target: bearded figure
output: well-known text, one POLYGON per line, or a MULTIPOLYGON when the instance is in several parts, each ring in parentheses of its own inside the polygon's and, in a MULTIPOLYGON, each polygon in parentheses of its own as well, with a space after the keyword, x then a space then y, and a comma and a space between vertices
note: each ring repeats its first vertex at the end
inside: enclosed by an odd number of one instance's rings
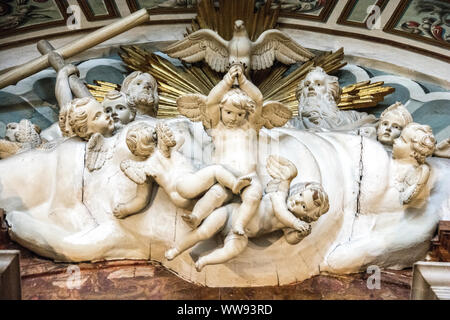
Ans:
POLYGON ((340 99, 341 91, 337 77, 330 76, 320 67, 316 67, 309 72, 303 81, 301 81, 297 89, 296 96, 299 103, 299 119, 306 129, 322 129, 345 130, 349 131, 358 129, 364 126, 373 126, 376 121, 375 117, 366 113, 354 111, 341 111, 337 106, 340 99))
POLYGON ((135 71, 125 78, 122 85, 121 91, 127 95, 129 105, 135 108, 138 116, 145 115, 156 117, 158 108, 159 98, 157 90, 158 88, 156 80, 149 73, 143 73, 139 71, 135 71))

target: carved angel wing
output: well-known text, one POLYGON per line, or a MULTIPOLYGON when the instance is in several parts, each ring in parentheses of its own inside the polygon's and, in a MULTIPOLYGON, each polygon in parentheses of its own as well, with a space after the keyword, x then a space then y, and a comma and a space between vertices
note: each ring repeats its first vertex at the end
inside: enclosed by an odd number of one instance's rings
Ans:
POLYGON ((170 149, 174 147, 177 143, 175 139, 174 135, 170 128, 165 124, 161 122, 160 122, 156 125, 157 141, 157 147, 166 158, 170 158, 170 149))
POLYGON ((86 154, 85 158, 86 166, 90 172, 91 171, 98 170, 102 168, 106 160, 110 157, 110 153, 107 146, 105 144, 105 138, 99 133, 94 133, 89 140, 86 147, 86 154))
POLYGON ((205 129, 211 129, 211 120, 208 116, 206 112, 206 101, 207 97, 203 95, 197 94, 187 94, 182 96, 177 99, 177 107, 180 114, 185 116, 194 122, 202 122, 205 129))
POLYGON ((228 42, 222 38, 214 31, 207 29, 201 29, 189 35, 183 39, 173 44, 165 49, 164 52, 173 58, 179 58, 188 63, 192 63, 204 60, 209 64, 212 69, 218 72, 225 72, 229 62, 228 42))
POLYGON ((123 173, 131 180, 137 184, 143 184, 146 182, 147 178, 147 172, 146 167, 147 165, 146 161, 125 160, 121 162, 120 167, 123 173))
POLYGON ((265 128, 271 129, 275 127, 283 127, 292 116, 292 111, 281 103, 272 101, 268 101, 264 103, 262 111, 262 121, 261 125, 267 127, 265 128))
POLYGON ((252 43, 251 64, 251 68, 254 70, 262 70, 271 67, 276 59, 281 62, 288 65, 298 62, 307 61, 315 57, 312 53, 298 44, 291 38, 278 30, 272 29, 264 32, 260 35, 256 42, 252 43))

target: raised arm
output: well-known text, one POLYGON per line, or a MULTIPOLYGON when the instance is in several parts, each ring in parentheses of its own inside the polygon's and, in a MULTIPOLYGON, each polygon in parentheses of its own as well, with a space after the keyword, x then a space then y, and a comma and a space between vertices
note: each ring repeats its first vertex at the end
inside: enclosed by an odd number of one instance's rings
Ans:
POLYGON ((69 83, 69 76, 72 74, 78 73, 78 69, 74 65, 68 64, 58 71, 55 88, 55 95, 59 105, 60 109, 62 109, 70 103, 73 98, 73 95, 69 83))
POLYGON ((287 159, 279 156, 270 155, 268 158, 266 167, 269 174, 273 179, 268 185, 266 189, 267 194, 269 195, 271 200, 274 214, 279 221, 286 227, 294 229, 306 233, 310 231, 310 225, 294 216, 294 214, 288 210, 287 203, 288 195, 291 182, 297 175, 297 169, 293 163, 287 159))
POLYGON ((236 73, 236 72, 233 66, 229 71, 224 77, 222 81, 219 82, 210 92, 207 98, 207 107, 212 106, 218 105, 221 101, 223 97, 232 87, 236 73))
POLYGON ((237 69, 238 67, 236 76, 238 80, 239 86, 251 99, 255 101, 257 108, 262 108, 263 102, 263 96, 260 90, 250 81, 245 77, 244 72, 242 67, 236 65, 237 69))

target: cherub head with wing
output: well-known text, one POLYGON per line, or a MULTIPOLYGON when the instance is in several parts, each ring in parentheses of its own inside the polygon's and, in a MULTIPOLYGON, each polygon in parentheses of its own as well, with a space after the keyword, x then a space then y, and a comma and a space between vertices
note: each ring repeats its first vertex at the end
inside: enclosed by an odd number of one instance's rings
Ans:
POLYGON ((234 64, 223 78, 211 91, 207 97, 200 94, 189 94, 182 96, 177 99, 177 104, 179 112, 194 122, 201 121, 206 129, 211 129, 216 127, 220 123, 224 125, 226 129, 233 129, 242 127, 249 123, 249 128, 252 128, 258 132, 264 126, 269 129, 283 126, 292 117, 292 113, 289 109, 278 102, 270 101, 263 102, 263 95, 259 89, 244 76, 244 67, 240 64, 234 64))

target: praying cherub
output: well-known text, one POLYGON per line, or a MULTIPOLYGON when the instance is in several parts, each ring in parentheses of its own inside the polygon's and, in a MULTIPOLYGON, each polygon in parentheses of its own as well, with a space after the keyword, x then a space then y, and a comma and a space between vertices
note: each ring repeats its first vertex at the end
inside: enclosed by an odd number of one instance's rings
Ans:
POLYGON ((317 220, 329 210, 329 202, 327 194, 319 183, 309 182, 296 184, 291 187, 291 181, 297 176, 297 169, 293 163, 283 157, 269 156, 267 163, 267 170, 273 179, 266 188, 266 193, 260 202, 255 214, 247 225, 248 232, 244 235, 238 235, 231 230, 232 222, 239 216, 239 203, 232 203, 213 211, 203 222, 199 227, 178 240, 172 248, 167 251, 165 255, 167 259, 171 260, 199 242, 210 238, 219 233, 224 240, 223 247, 199 258, 195 264, 196 270, 201 271, 207 265, 224 263, 239 255, 247 247, 248 239, 270 233, 282 229, 286 240, 290 244, 296 244, 312 232, 310 223, 317 220))
POLYGON ((182 142, 177 142, 171 129, 163 123, 157 123, 156 128, 142 121, 132 126, 127 132, 126 143, 132 154, 143 159, 142 161, 124 160, 121 164, 121 169, 129 179, 138 184, 137 196, 130 202, 118 204, 114 210, 114 215, 118 218, 123 218, 140 211, 147 206, 150 199, 151 187, 146 183, 149 176, 165 190, 171 200, 178 208, 193 209, 193 213, 204 217, 231 198, 230 190, 237 195, 242 189, 250 184, 251 180, 247 178, 238 179, 221 165, 211 165, 194 172, 193 163, 177 150, 181 147, 182 142), (202 198, 195 202, 199 197, 202 198))
MULTIPOLYGON (((193 121, 202 121, 204 127, 211 137, 215 148, 213 158, 214 163, 222 165, 239 177, 246 177, 251 178, 251 185, 245 188, 241 194, 242 203, 233 225, 233 232, 240 235, 245 234, 245 228, 258 208, 263 192, 263 188, 256 171, 258 160, 258 138, 260 129, 264 126, 269 129, 283 126, 292 116, 291 111, 278 102, 267 102, 263 104, 263 96, 259 89, 245 78, 243 65, 234 64, 223 78, 211 91, 207 97, 199 94, 193 94, 182 96, 176 100, 179 112, 193 121), (232 88, 236 81, 239 88, 232 88)), ((206 216, 196 217, 199 224, 206 216)))
POLYGON ((426 158, 432 156, 436 145, 436 141, 430 127, 426 125, 422 125, 412 122, 405 127, 398 138, 394 140, 392 154, 396 167, 395 183, 396 187, 400 193, 400 197, 403 203, 407 204, 419 195, 423 188, 426 184, 430 175, 430 167, 426 162, 426 158))

